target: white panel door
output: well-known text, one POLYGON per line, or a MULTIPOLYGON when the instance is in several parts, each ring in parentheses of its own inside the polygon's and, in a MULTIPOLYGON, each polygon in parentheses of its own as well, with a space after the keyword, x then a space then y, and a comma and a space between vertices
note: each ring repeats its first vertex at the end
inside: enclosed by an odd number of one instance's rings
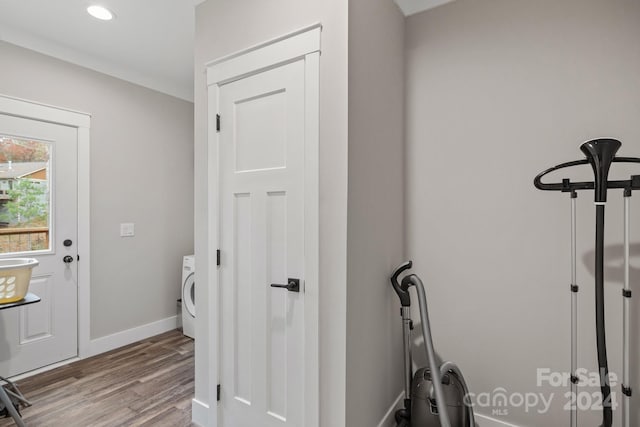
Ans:
POLYGON ((221 266, 219 272, 220 296, 220 333, 221 425, 227 427, 301 427, 304 423, 304 318, 304 139, 305 135, 304 86, 304 61, 300 60, 221 86, 219 100, 221 127, 219 139, 220 218, 221 266), (300 293, 269 286, 273 284, 287 284, 289 278, 300 279, 300 293))
POLYGON ((0 222, 0 258, 31 257, 38 259, 40 263, 33 271, 29 290, 43 299, 40 303, 0 311, 0 375, 9 377, 77 356, 77 132, 75 128, 0 114, 0 222), (62 259, 69 255, 66 264, 62 259), (32 202, 20 202, 24 199, 32 202))

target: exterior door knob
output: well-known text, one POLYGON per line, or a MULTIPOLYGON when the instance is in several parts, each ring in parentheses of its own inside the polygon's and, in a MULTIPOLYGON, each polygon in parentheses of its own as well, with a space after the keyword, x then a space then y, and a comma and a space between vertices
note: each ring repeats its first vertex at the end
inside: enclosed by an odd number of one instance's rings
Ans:
POLYGON ((64 256, 63 261, 64 263, 68 264, 73 262, 73 257, 69 255, 65 255, 67 256, 64 256))

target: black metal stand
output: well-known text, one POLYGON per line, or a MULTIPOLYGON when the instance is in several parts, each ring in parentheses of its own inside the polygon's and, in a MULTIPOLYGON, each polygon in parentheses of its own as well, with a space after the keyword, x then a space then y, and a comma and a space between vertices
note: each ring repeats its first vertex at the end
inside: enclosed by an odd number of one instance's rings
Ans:
MULTIPOLYGON (((18 427, 26 427, 19 413, 19 407, 22 406, 27 407, 32 405, 22 394, 16 385, 4 377, 0 376, 0 410, 6 411, 6 414, 12 417, 18 427)), ((40 297, 29 292, 24 299, 16 302, 5 304, 0 304, 0 310, 14 308, 30 304, 36 303, 41 301, 40 297)))
POLYGON ((640 163, 640 158, 619 157, 615 156, 621 145, 619 140, 602 138, 589 141, 581 145, 580 149, 586 155, 586 159, 561 164, 553 167, 539 174, 534 180, 535 187, 541 190, 549 191, 576 192, 582 190, 594 190, 594 202, 596 206, 596 222, 595 245, 596 249, 595 266, 595 286, 597 353, 603 406, 603 427, 612 427, 612 405, 608 366, 606 341, 604 292, 604 247, 605 209, 608 189, 625 189, 625 197, 629 197, 632 190, 640 189, 640 175, 632 175, 629 180, 608 181, 608 176, 612 163, 640 163), (594 174, 594 181, 586 182, 572 182, 568 179, 563 179, 562 183, 543 183, 542 178, 551 172, 561 169, 584 164, 591 164, 594 174))

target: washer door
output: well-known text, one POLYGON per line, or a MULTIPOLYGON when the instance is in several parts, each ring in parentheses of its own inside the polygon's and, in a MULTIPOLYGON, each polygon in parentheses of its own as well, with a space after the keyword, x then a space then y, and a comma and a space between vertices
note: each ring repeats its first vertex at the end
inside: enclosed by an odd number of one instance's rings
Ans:
POLYGON ((195 279, 193 271, 186 279, 183 284, 182 293, 183 306, 192 317, 195 317, 195 279))

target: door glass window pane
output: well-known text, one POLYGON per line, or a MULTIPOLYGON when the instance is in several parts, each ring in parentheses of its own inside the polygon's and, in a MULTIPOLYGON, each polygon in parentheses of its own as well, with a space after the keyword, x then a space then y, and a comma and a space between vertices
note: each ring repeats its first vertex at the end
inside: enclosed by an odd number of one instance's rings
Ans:
POLYGON ((50 250, 51 199, 50 194, 50 167, 51 143, 18 138, 12 136, 0 135, 0 254, 11 254, 23 252, 50 250))

